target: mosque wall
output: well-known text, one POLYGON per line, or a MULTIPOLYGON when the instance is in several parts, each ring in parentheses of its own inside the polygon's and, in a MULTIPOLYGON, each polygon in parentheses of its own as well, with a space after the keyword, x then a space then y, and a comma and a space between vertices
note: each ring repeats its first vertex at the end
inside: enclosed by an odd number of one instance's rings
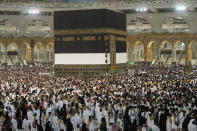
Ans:
MULTIPOLYGON (((55 40, 51 40, 52 44, 57 39, 65 39, 62 41, 67 41, 67 46, 66 50, 60 47, 66 46, 63 43, 59 42, 60 50, 62 49, 69 54, 64 58, 70 58, 73 50, 74 50, 80 54, 72 57, 74 58, 72 59, 57 59, 57 63, 61 64, 65 62, 73 64, 81 63, 96 64, 106 64, 105 57, 106 59, 106 48, 107 50, 107 54, 108 64, 111 64, 110 58, 114 57, 116 63, 126 63, 127 61, 126 55, 128 55, 129 63, 133 58, 137 62, 153 62, 153 60, 163 63, 170 64, 174 62, 183 64, 189 60, 193 64, 197 64, 197 55, 196 51, 197 45, 195 42, 192 42, 195 38, 192 37, 197 33, 197 25, 196 27, 197 16, 195 12, 180 12, 182 13, 174 12, 166 12, 162 13, 141 13, 129 14, 126 21, 128 26, 129 21, 137 17, 144 18, 151 24, 151 32, 146 35, 143 35, 147 33, 128 33, 129 41, 135 46, 129 46, 127 49, 128 53, 125 53, 126 45, 124 42, 126 38, 124 34, 120 33, 120 34, 115 33, 116 45, 116 56, 110 55, 109 50, 109 38, 111 34, 105 34, 99 33, 99 31, 92 28, 94 26, 102 25, 103 27, 110 26, 115 26, 120 29, 126 29, 126 27, 121 25, 121 19, 115 20, 111 23, 109 23, 106 21, 101 24, 95 24, 90 27, 94 33, 97 32, 96 35, 89 34, 89 35, 80 34, 75 34, 71 37, 69 34, 73 32, 69 31, 66 35, 59 35, 55 40), (166 33, 162 29, 162 25, 171 17, 180 17, 184 19, 187 23, 189 27, 190 31, 182 34, 185 34, 180 36, 179 33, 166 33), (158 45, 160 46, 162 42, 167 41, 172 46, 167 49, 166 52, 170 52, 169 54, 164 51, 156 46, 158 45), (186 43, 186 49, 182 53, 177 44, 176 48, 173 46, 178 41, 186 43), (68 44, 73 45, 74 40, 78 41, 78 48, 69 47, 68 44), (136 47, 135 41, 140 41, 144 46, 136 47), (79 41, 84 41, 81 47, 79 45, 79 41), (96 50, 91 50, 90 46, 91 47, 97 47, 96 50), (96 54, 88 56, 88 54, 93 52, 96 54), (81 51, 84 45, 83 55, 81 51), (147 45, 152 41, 154 41, 152 44, 147 45), (122 45, 119 49, 118 45, 122 45), (135 39, 136 36, 141 36, 139 37, 135 39), (94 40, 98 41, 95 44, 94 40), (92 58, 98 58, 96 60, 92 58), (151 37, 146 37, 149 35, 151 37), (90 59, 94 60, 89 61, 90 59), (88 46, 84 46, 85 44, 88 46)), ((50 30, 51 34, 47 37, 53 37, 54 20, 53 15, 32 15, 23 14, 19 15, 0 15, 0 20, 8 19, 11 24, 16 28, 17 32, 14 34, 10 34, 8 33, 1 37, 0 46, 1 53, 0 54, 0 58, 3 58, 1 63, 11 62, 10 60, 6 61, 5 53, 9 44, 14 45, 15 42, 17 46, 17 50, 26 61, 30 61, 34 58, 34 62, 47 62, 49 57, 52 58, 53 56, 53 48, 48 48, 46 45, 50 44, 44 41, 40 42, 38 40, 35 45, 36 46, 32 46, 30 41, 26 43, 26 39, 33 39, 37 37, 43 37, 44 40, 46 36, 42 36, 38 33, 39 34, 34 33, 34 37, 31 33, 29 37, 26 32, 29 24, 32 24, 32 21, 37 20, 43 20, 49 25, 52 30, 50 30), (30 55, 30 52, 33 52, 33 56, 30 55), (3 38, 6 37, 7 39, 3 38)), ((85 23, 87 27, 91 25, 92 21, 85 21, 79 16, 78 19, 74 20, 75 24, 85 23)), ((95 18, 94 21, 99 22, 101 19, 111 17, 107 16, 101 16, 101 18, 95 18)), ((67 23, 71 29, 73 23, 67 23)), ((63 55, 61 51, 57 55, 63 55)), ((62 21, 63 25, 66 21, 62 21)), ((15 57, 12 58, 16 61, 15 57)), ((114 30, 109 32, 115 32, 114 30)))
POLYGON ((127 14, 127 25, 129 24, 130 20, 131 20, 137 17, 143 18, 145 19, 150 23, 151 27, 151 32, 160 33, 162 33, 166 31, 162 30, 162 25, 169 19, 167 18, 173 17, 182 18, 186 21, 188 25, 190 30, 189 32, 192 33, 197 33, 197 28, 196 24, 197 18, 197 13, 195 12, 162 12, 158 13, 142 13, 138 14, 140 13, 127 14))
POLYGON ((54 54, 53 43, 54 42, 53 37, 53 15, 25 14, 12 15, 14 14, 11 15, 0 15, 0 36, 1 34, 0 43, 0 57, 2 58, 0 62, 2 64, 24 64, 37 62, 41 62, 45 63, 52 62, 54 61, 53 54, 54 54), (13 56, 8 55, 9 51, 15 51, 17 55, 13 56), (34 43, 31 42, 34 41, 34 43))
POLYGON ((194 64, 195 64, 195 52, 194 50, 197 45, 197 36, 196 34, 188 33, 147 33, 142 34, 143 33, 136 35, 130 35, 130 33, 127 37, 128 57, 129 61, 136 62, 141 62, 136 57, 136 49, 139 53, 138 49, 143 49, 144 55, 144 62, 152 64, 162 63, 163 64, 181 64, 183 65, 187 63, 194 64), (154 45, 157 45, 157 49, 156 53, 154 53, 154 45), (132 50, 130 49, 133 48, 132 50))
MULTIPOLYGON (((20 34, 21 32, 21 35, 26 35, 24 34, 28 26, 28 25, 32 23, 32 21, 40 19, 41 20, 45 21, 47 24, 48 25, 50 26, 52 34, 53 36, 53 16, 51 15, 52 16, 48 15, 37 15, 39 14, 32 15, 28 15, 23 14, 19 15, 0 15, 0 20, 7 19, 17 28, 17 33, 20 34)), ((17 35, 16 33, 15 35, 17 35)))
POLYGON ((0 40, 0 57, 2 58, 0 61, 1 64, 9 64, 7 65, 14 64, 20 64, 24 65, 30 63, 34 63, 38 62, 45 63, 49 63, 49 62, 53 63, 54 59, 53 57, 54 53, 54 42, 53 37, 46 37, 48 38, 40 37, 1 37, 0 40))

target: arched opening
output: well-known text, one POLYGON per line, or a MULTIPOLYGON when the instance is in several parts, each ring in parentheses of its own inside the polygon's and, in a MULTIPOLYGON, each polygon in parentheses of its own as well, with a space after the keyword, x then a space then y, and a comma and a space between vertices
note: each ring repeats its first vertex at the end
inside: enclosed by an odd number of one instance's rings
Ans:
POLYGON ((54 59, 54 44, 55 43, 51 42, 47 44, 46 49, 46 62, 49 63, 53 63, 54 59))
POLYGON ((18 48, 17 44, 12 42, 13 43, 8 44, 7 47, 7 56, 6 54, 7 58, 6 56, 6 62, 8 65, 12 65, 18 63, 18 56, 17 58, 18 54, 17 50, 18 52, 18 48))
POLYGON ((147 57, 147 62, 152 62, 152 64, 156 64, 158 62, 156 62, 159 51, 158 48, 159 50, 158 45, 155 41, 150 41, 147 46, 147 55, 146 53, 147 57))
POLYGON ((187 57, 187 61, 190 62, 191 62, 192 65, 197 65, 197 41, 191 41, 189 44, 187 54, 186 53, 187 57))
POLYGON ((31 60, 31 49, 30 45, 26 42, 21 42, 23 43, 19 43, 18 47, 19 47, 18 51, 19 63, 25 65, 27 65, 25 64, 31 60))
POLYGON ((39 51, 37 45, 35 43, 34 50, 34 62, 37 62, 35 63, 39 62, 39 51))
POLYGON ((132 57, 133 55, 134 59, 133 58, 134 62, 140 63, 138 62, 144 62, 144 46, 142 42, 138 41, 134 43, 133 46, 133 52, 132 57))
POLYGON ((46 61, 48 64, 51 60, 51 50, 47 44, 46 50, 45 54, 46 52, 46 61))
POLYGON ((39 63, 45 62, 45 55, 46 51, 44 46, 43 43, 39 42, 37 42, 36 44, 35 42, 34 49, 34 62, 39 63))
POLYGON ((174 47, 174 52, 175 52, 173 56, 177 64, 179 64, 184 65, 186 61, 186 44, 184 42, 180 41, 176 41, 174 47))
POLYGON ((160 49, 159 62, 163 64, 172 64, 172 44, 171 43, 167 41, 163 41, 160 45, 160 49))

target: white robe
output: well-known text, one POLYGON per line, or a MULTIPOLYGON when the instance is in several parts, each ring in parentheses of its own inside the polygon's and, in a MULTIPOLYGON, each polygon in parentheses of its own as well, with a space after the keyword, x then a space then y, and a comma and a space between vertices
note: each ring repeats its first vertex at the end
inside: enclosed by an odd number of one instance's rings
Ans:
POLYGON ((109 127, 109 116, 107 110, 104 110, 103 113, 106 120, 107 127, 109 127))
POLYGON ((17 124, 17 123, 16 119, 13 118, 11 122, 12 122, 12 130, 14 131, 18 131, 17 124))
POLYGON ((172 129, 174 130, 178 130, 178 127, 175 123, 176 120, 174 116, 171 117, 172 121, 172 129))
POLYGON ((165 121, 167 121, 166 124, 166 129, 167 131, 171 131, 172 129, 172 124, 169 119, 169 118, 165 121))
POLYGON ((29 122, 30 121, 34 120, 33 119, 33 112, 32 111, 28 111, 27 114, 29 122))
POLYGON ((57 116, 53 116, 52 126, 54 130, 55 131, 59 131, 58 119, 57 116))
POLYGON ((180 126, 178 126, 180 130, 181 131, 182 131, 182 125, 184 121, 184 116, 181 116, 179 122, 180 120, 179 125, 180 126))
POLYGON ((154 124, 154 120, 150 120, 148 117, 147 124, 148 128, 151 128, 154 124))
POLYGON ((87 124, 87 123, 89 119, 89 117, 91 114, 90 110, 88 110, 86 109, 83 113, 83 118, 85 123, 87 124))
POLYGON ((95 126, 93 122, 94 121, 92 121, 89 126, 89 131, 95 131, 95 126))
POLYGON ((152 131, 160 131, 159 127, 155 125, 154 125, 150 128, 152 128, 152 131))
POLYGON ((197 126, 192 123, 194 120, 195 122, 195 119, 191 119, 188 125, 188 131, 197 131, 197 126))
POLYGON ((60 126, 59 128, 64 130, 65 131, 66 129, 65 125, 64 125, 63 121, 61 121, 60 126))
POLYGON ((80 116, 76 114, 75 113, 75 117, 74 115, 71 119, 72 125, 73 123, 74 130, 79 130, 80 128, 81 126, 82 128, 82 120, 80 116), (79 123, 79 129, 77 126, 79 123))
POLYGON ((25 131, 29 131, 29 121, 26 119, 24 119, 22 125, 22 126, 24 130, 25 131))
POLYGON ((96 114, 97 121, 99 124, 99 126, 102 118, 103 117, 104 117, 103 111, 102 113, 99 109, 98 113, 97 111, 96 114))
POLYGON ((124 130, 123 120, 122 122, 122 120, 118 118, 117 122, 119 122, 120 129, 122 129, 122 131, 124 130))

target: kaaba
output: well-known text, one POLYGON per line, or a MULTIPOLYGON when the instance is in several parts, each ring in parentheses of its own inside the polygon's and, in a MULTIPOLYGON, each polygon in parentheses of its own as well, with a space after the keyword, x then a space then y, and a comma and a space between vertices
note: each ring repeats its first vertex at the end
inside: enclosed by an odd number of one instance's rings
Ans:
POLYGON ((56 76, 73 75, 98 75, 108 73, 126 73, 127 67, 126 41, 126 15, 124 14, 105 9, 96 9, 92 10, 84 10, 62 11, 54 11, 54 24, 55 46, 55 64, 54 68, 56 76))

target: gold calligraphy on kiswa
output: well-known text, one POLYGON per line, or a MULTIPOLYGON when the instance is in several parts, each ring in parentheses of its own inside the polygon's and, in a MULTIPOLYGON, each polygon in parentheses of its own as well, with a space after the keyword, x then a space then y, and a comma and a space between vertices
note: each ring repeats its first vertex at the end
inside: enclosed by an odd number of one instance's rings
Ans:
POLYGON ((62 40, 65 41, 74 41, 76 39, 73 37, 63 37, 62 40))
POLYGON ((95 36, 84 36, 83 39, 85 41, 92 41, 96 40, 95 36))

